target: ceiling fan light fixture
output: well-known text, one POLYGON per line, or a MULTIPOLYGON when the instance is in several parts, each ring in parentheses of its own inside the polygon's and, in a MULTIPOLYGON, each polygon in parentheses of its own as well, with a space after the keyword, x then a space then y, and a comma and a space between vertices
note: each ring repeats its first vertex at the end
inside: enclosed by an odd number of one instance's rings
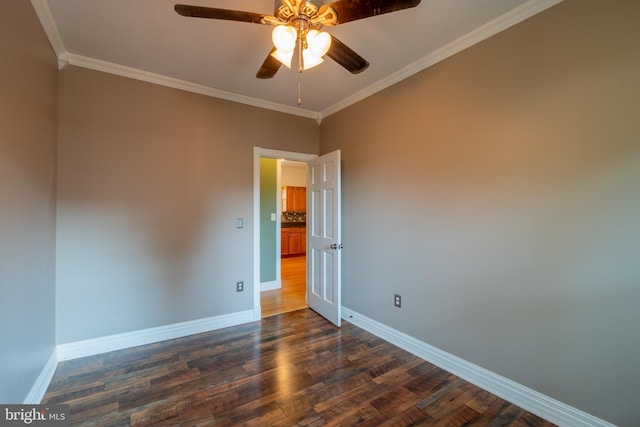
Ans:
POLYGON ((284 65, 289 68, 291 68, 291 64, 293 56, 293 50, 285 52, 278 49, 275 50, 275 51, 271 53, 271 56, 276 59, 284 65))
POLYGON ((316 56, 309 50, 311 49, 304 49, 302 53, 303 59, 303 70, 307 70, 316 66, 324 62, 324 58, 316 56))
POLYGON ((324 56, 328 51, 331 45, 331 36, 327 33, 313 29, 307 32, 306 38, 308 49, 313 56, 320 58, 324 56))
POLYGON ((324 59, 320 57, 314 56, 310 51, 309 53, 309 49, 304 49, 302 53, 303 70, 307 70, 323 63, 324 59))
POLYGON ((322 57, 327 54, 342 67, 353 74, 357 74, 365 70, 370 65, 367 61, 335 37, 317 30, 325 26, 333 26, 415 7, 422 1, 420 0, 275 0, 274 15, 268 15, 238 10, 180 4, 174 5, 174 9, 180 16, 243 22, 274 26, 272 37, 274 46, 256 74, 258 79, 268 79, 274 76, 282 63, 291 68, 293 53, 297 50, 298 72, 309 68, 322 62, 322 57))
POLYGON ((287 25, 278 25, 273 29, 272 36, 272 40, 274 45, 279 51, 286 52, 291 52, 295 49, 297 37, 297 33, 295 29, 287 25))

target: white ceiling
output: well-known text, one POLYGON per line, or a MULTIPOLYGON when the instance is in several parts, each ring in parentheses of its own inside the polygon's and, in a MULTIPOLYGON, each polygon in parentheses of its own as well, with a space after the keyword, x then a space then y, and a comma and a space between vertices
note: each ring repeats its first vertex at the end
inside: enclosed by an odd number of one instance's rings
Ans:
POLYGON ((173 10, 174 4, 180 3, 269 14, 273 14, 274 0, 31 0, 62 66, 69 64, 95 69, 253 105, 308 117, 318 120, 395 83, 459 51, 560 2, 556 0, 424 0, 415 8, 324 28, 369 61, 370 67, 361 74, 352 75, 328 57, 323 64, 300 75, 295 71, 282 66, 274 78, 264 81, 254 76, 271 48, 271 27, 265 25, 206 19, 182 17, 173 10), (302 105, 296 106, 299 78, 301 78, 302 105))

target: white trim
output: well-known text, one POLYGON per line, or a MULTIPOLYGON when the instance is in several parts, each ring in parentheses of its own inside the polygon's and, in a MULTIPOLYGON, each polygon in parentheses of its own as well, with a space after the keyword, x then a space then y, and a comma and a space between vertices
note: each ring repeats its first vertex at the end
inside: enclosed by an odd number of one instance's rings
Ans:
POLYGON ((480 42, 545 10, 563 1, 564 0, 531 0, 498 17, 484 25, 462 36, 450 43, 390 75, 376 82, 320 112, 320 117, 325 118, 395 84, 456 54, 467 48, 480 42))
POLYGON ((282 255, 281 238, 282 198, 282 160, 277 159, 276 164, 276 187, 277 191, 276 202, 276 257, 277 260, 276 265, 276 281, 278 281, 280 289, 282 287, 281 264, 281 253, 282 255))
POLYGON ((267 101, 214 88, 134 68, 79 55, 68 53, 67 56, 69 64, 142 81, 195 93, 257 107, 318 120, 319 120, 319 113, 301 108, 267 101))
POLYGON ((54 51, 59 60, 59 68, 61 68, 61 56, 64 63, 64 57, 67 53, 50 8, 48 2, 45 0, 31 0, 31 3, 36 13, 54 51))
POLYGON ((40 404, 52 379, 58 364, 57 351, 53 349, 50 356, 23 403, 26 405, 31 405, 40 404))
POLYGON ((261 308, 259 305, 256 307, 254 307, 253 312, 253 320, 256 321, 260 321, 261 319, 261 308))
POLYGON ((281 281, 279 280, 273 280, 275 281, 265 282, 261 282, 260 285, 260 290, 261 292, 279 289, 283 286, 281 286, 281 281))
POLYGON ((431 363, 502 398, 532 413, 560 426, 574 427, 615 427, 614 425, 515 382, 412 337, 367 317, 343 306, 342 311, 343 319, 431 363))
POLYGON ((57 355, 58 361, 68 360, 138 346, 210 331, 236 325, 252 322, 254 318, 253 309, 239 312, 190 321, 108 336, 59 345, 57 347, 57 355))
POLYGON ((286 151, 257 147, 257 145, 254 149, 254 154, 258 154, 258 157, 289 160, 293 161, 306 162, 313 159, 317 158, 319 156, 317 154, 294 152, 286 151))
POLYGON ((535 15, 563 1, 564 0, 531 0, 444 46, 396 72, 341 100, 322 111, 318 112, 241 95, 161 75, 92 58, 67 52, 48 4, 46 0, 30 0, 57 56, 60 69, 69 64, 178 89, 249 105, 313 119, 320 125, 323 118, 350 106, 455 54, 535 15))
POLYGON ((253 176, 254 180, 253 189, 253 248, 253 267, 254 275, 253 279, 254 299, 254 320, 257 321, 261 319, 260 285, 258 285, 260 282, 260 156, 260 149, 254 146, 253 158, 253 176))

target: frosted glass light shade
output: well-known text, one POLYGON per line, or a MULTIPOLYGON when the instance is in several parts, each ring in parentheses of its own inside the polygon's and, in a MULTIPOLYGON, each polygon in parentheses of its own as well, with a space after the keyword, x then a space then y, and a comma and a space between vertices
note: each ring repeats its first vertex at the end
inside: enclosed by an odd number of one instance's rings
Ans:
POLYGON ((293 55, 293 50, 292 50, 285 52, 278 49, 271 54, 272 58, 273 57, 289 68, 291 68, 291 63, 293 55))
POLYGON ((307 70, 316 66, 324 62, 324 58, 316 56, 309 50, 311 49, 304 49, 302 53, 303 53, 303 70, 307 70))
POLYGON ((325 55, 328 51, 331 45, 331 37, 328 33, 324 32, 320 32, 316 30, 310 30, 307 34, 306 38, 308 47, 312 55, 319 58, 325 55))
POLYGON ((285 25, 279 25, 274 28, 272 35, 272 40, 274 45, 279 51, 286 52, 291 52, 295 49, 297 37, 297 33, 295 29, 289 26, 285 25))

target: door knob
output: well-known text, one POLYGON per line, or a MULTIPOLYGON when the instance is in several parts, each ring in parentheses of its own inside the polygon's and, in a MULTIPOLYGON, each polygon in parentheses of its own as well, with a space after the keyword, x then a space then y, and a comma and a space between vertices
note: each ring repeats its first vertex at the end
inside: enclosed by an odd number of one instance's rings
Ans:
POLYGON ((343 244, 339 244, 339 245, 335 243, 334 243, 330 245, 330 248, 335 250, 336 249, 341 249, 343 248, 343 244))

